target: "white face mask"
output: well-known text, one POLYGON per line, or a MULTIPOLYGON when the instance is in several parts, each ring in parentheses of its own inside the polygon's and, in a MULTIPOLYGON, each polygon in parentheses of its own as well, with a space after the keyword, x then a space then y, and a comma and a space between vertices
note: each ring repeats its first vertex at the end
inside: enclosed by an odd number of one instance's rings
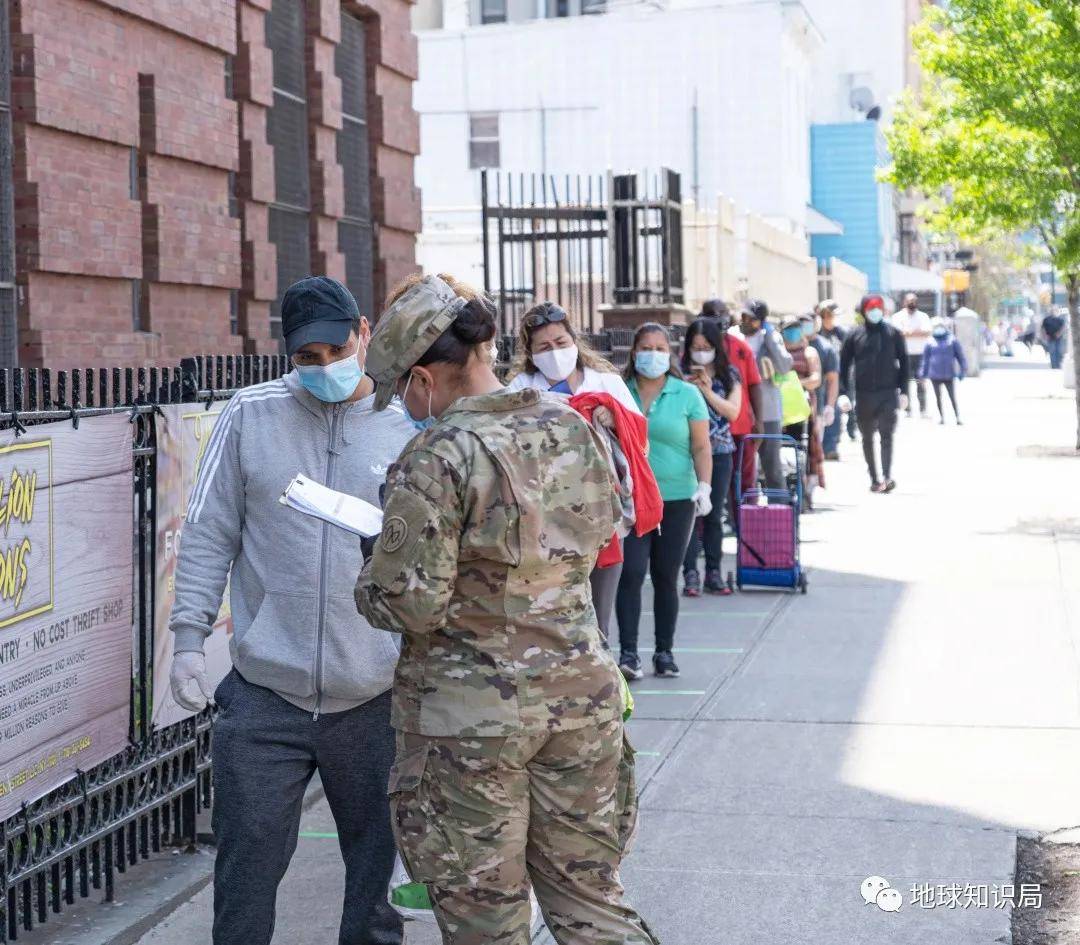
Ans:
POLYGON ((492 343, 490 347, 490 357, 492 364, 497 364, 499 359, 499 349, 497 344, 492 343))
POLYGON ((708 365, 714 362, 716 355, 715 350, 693 350, 690 355, 693 362, 700 365, 708 365))
POLYGON ((532 355, 532 361, 540 372, 550 381, 556 383, 564 380, 571 375, 577 366, 579 355, 577 345, 572 345, 568 347, 550 350, 532 355))

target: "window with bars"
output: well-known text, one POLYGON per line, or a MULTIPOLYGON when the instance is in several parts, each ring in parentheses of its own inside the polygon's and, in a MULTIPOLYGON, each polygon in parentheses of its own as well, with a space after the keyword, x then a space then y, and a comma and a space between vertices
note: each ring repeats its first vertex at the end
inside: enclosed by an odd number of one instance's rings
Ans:
POLYGON ((339 250, 344 255, 346 283, 356 299, 361 313, 370 316, 374 313, 373 282, 373 229, 371 220, 369 130, 367 120, 367 76, 365 48, 366 34, 363 20, 348 14, 341 14, 341 40, 335 51, 335 72, 341 82, 343 123, 337 134, 337 160, 343 171, 345 216, 338 223, 339 250))
POLYGON ((499 166, 500 159, 499 142, 499 113, 472 113, 469 117, 469 165, 471 169, 488 168, 495 168, 499 166))
POLYGON ((8 0, 0 0, 0 366, 14 366, 17 362, 17 335, 15 297, 14 228, 12 173, 11 63, 8 0))
POLYGON ((274 153, 275 199, 269 209, 269 235, 276 248, 277 270, 277 296, 271 304, 271 330, 273 337, 281 339, 280 297, 290 284, 310 274, 311 260, 310 231, 310 190, 308 152, 309 140, 305 48, 306 5, 304 0, 274 0, 266 16, 266 38, 272 55, 273 105, 268 115, 267 136, 274 153))

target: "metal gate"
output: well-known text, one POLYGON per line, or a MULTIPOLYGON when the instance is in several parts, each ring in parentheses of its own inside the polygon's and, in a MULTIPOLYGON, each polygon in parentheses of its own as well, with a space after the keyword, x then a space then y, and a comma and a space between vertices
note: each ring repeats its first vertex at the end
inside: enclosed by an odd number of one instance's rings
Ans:
POLYGON ((680 176, 666 168, 656 175, 642 174, 557 176, 481 171, 484 289, 498 300, 503 334, 514 334, 523 311, 540 300, 551 300, 568 309, 577 326, 589 332, 597 332, 601 307, 610 304, 656 304, 683 301, 680 176))
POLYGON ((156 518, 155 499, 157 449, 155 415, 157 404, 212 402, 227 398, 241 388, 279 377, 289 368, 285 357, 232 356, 186 359, 176 368, 94 369, 54 372, 47 369, 0 370, 0 429, 24 432, 34 424, 67 419, 77 426, 81 418, 126 412, 131 419, 134 457, 133 505, 134 519, 133 661, 129 747, 126 751, 82 773, 0 824, 4 854, 0 867, 0 941, 8 941, 95 890, 104 888, 106 901, 112 901, 115 877, 163 847, 195 843, 197 812, 210 804, 210 713, 156 731, 151 725, 153 664, 156 518))

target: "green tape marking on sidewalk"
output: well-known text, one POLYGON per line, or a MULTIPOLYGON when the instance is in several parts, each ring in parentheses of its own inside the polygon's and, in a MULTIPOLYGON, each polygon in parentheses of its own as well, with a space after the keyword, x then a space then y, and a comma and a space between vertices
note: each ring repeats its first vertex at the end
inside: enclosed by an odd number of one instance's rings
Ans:
POLYGON ((692 696, 703 695, 707 691, 701 690, 644 690, 634 688, 632 691, 635 698, 639 696, 665 695, 679 695, 692 696))
POLYGON ((313 832, 303 831, 299 833, 299 837, 305 839, 338 839, 338 834, 335 832, 313 832))
POLYGON ((661 752, 655 751, 649 751, 635 750, 635 755, 645 757, 659 757, 661 752))

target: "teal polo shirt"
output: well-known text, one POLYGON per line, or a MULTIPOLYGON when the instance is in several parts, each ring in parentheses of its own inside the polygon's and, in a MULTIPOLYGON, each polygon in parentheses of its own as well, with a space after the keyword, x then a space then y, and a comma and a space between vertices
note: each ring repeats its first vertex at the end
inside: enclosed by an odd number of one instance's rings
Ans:
MULTIPOLYGON (((693 461, 689 421, 708 421, 708 409, 700 391, 692 385, 669 375, 663 388, 648 410, 647 416, 650 451, 649 461, 664 501, 675 501, 691 499, 696 491, 698 480, 693 461)), ((627 384, 640 409, 641 401, 635 377, 627 384)))

